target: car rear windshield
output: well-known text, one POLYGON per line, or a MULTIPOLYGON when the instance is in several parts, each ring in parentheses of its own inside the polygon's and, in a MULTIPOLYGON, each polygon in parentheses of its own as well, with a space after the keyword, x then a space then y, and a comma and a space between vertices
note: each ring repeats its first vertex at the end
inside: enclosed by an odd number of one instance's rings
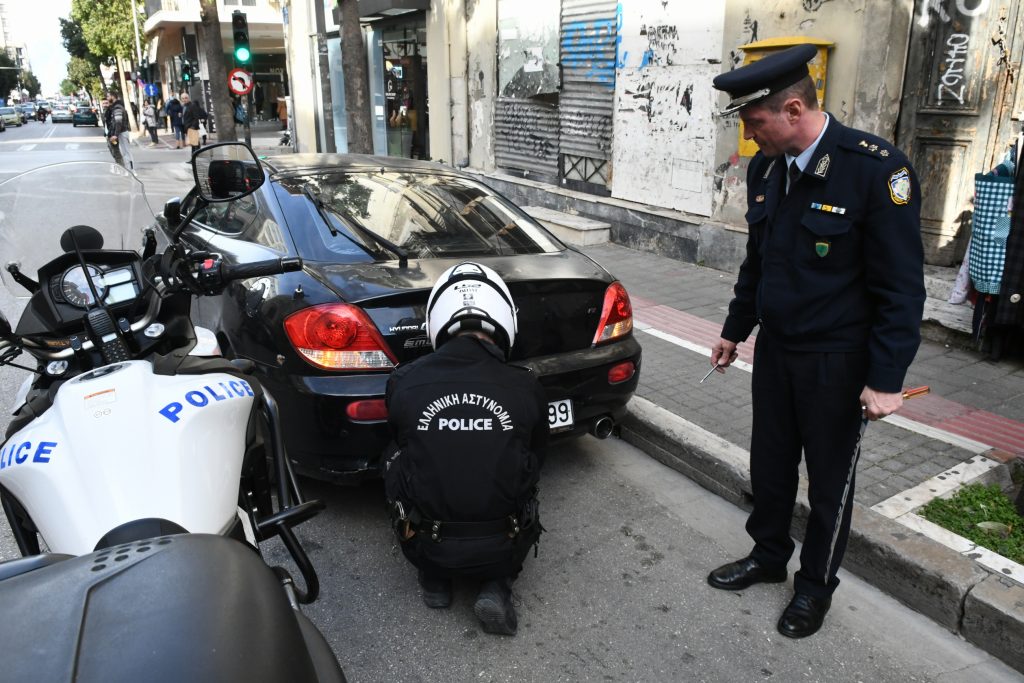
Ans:
POLYGON ((325 247, 335 253, 350 254, 354 243, 362 250, 384 260, 396 259, 395 254, 364 232, 369 231, 401 248, 411 258, 437 258, 492 255, 532 254, 561 251, 564 247, 535 221, 509 202, 478 182, 453 175, 383 170, 377 172, 350 172, 305 176, 280 180, 280 184, 292 196, 310 194, 322 202, 323 220, 329 220, 336 236, 324 225, 319 229, 325 247))

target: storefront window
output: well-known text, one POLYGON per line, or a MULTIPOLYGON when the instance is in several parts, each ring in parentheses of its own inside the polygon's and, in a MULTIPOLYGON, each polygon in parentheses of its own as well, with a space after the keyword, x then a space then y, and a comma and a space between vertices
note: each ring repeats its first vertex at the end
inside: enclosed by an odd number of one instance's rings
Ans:
POLYGON ((428 131, 427 82, 427 62, 425 12, 417 13, 380 27, 385 103, 385 123, 387 134, 387 155, 421 159, 430 159, 428 131))

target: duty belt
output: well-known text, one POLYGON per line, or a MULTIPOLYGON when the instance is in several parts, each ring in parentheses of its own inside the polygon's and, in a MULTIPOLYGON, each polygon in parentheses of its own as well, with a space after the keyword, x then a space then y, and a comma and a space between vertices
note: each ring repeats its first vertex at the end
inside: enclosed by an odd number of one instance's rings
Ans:
POLYGON ((510 538, 514 538, 520 534, 521 526, 517 516, 513 515, 493 520, 473 522, 456 522, 424 519, 415 508, 407 515, 403 505, 399 500, 393 504, 397 521, 408 521, 410 530, 428 535, 434 542, 439 542, 444 538, 471 538, 501 535, 506 535, 510 538))

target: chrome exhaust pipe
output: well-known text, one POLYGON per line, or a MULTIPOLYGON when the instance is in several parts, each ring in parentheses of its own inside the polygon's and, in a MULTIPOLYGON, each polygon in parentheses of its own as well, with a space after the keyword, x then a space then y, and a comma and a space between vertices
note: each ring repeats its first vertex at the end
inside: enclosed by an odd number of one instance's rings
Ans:
POLYGON ((591 434, 599 439, 605 439, 611 435, 616 423, 608 416, 604 416, 595 421, 591 429, 591 434))

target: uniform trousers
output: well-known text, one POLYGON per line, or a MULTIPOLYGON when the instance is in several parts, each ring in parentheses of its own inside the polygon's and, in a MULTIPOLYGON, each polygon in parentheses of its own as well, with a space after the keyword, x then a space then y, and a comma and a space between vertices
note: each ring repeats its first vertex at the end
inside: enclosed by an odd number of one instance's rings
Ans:
POLYGON ((790 351, 762 327, 757 337, 752 384, 753 415, 750 466, 754 505, 745 528, 756 544, 751 556, 767 568, 784 568, 796 547, 789 531, 798 487, 801 453, 805 458, 809 484, 810 512, 794 587, 797 592, 820 598, 829 597, 839 583, 836 575, 846 548, 850 527, 856 466, 860 450, 861 418, 860 394, 864 387, 867 365, 867 351, 847 352, 790 351))

